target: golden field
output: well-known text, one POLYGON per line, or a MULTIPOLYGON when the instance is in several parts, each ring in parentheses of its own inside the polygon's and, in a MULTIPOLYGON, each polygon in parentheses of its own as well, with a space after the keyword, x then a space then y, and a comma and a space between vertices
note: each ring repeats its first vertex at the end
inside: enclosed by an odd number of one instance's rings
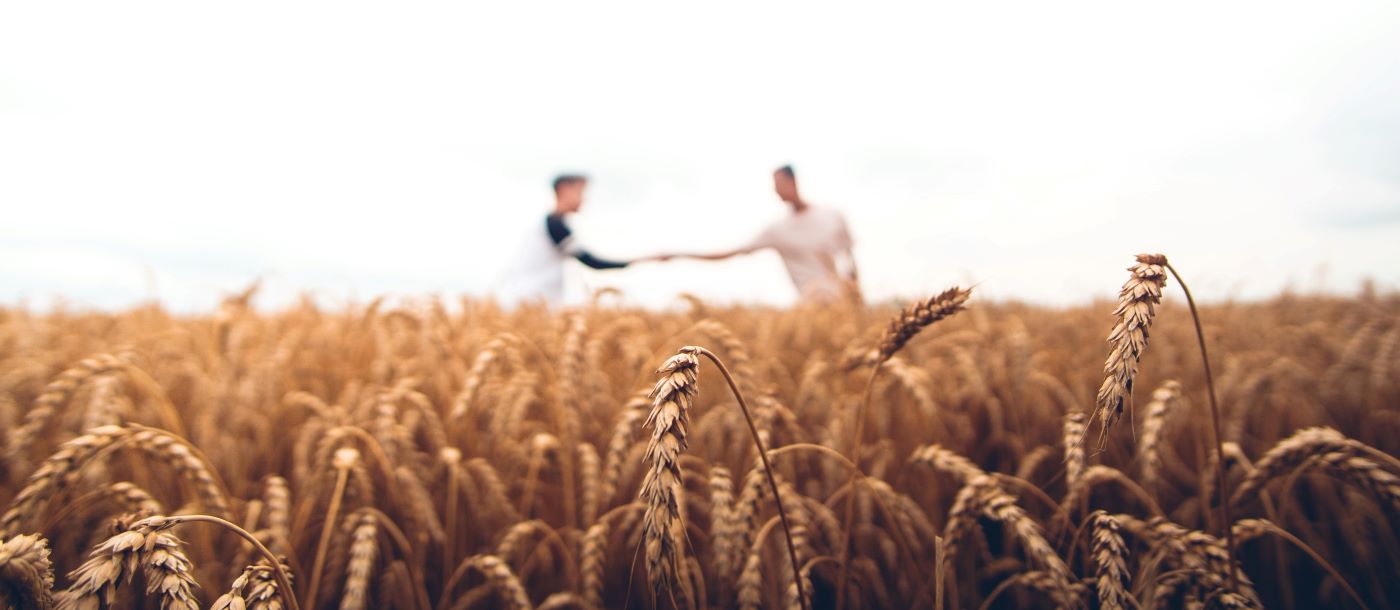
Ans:
POLYGON ((0 310, 0 508, 0 602, 16 607, 115 608, 685 608, 1400 607, 1400 460, 1400 300, 1390 296, 1328 297, 1283 296, 1264 302, 1212 304, 1200 309, 1219 405, 1228 498, 1221 497, 1205 375, 1192 319, 1175 282, 1168 282, 1126 411, 1100 442, 1097 409, 1116 301, 1062 309, 968 299, 963 310, 919 325, 881 362, 899 307, 779 309, 711 306, 689 298, 670 311, 629 309, 602 293, 585 309, 504 311, 484 302, 372 304, 327 311, 308 303, 271 313, 254 310, 240 294, 209 315, 176 316, 154 307, 113 314, 0 310), (1234 547, 1225 539, 1222 507, 1230 510, 1234 547), (772 469, 764 469, 754 438, 762 439, 772 469), (708 352, 734 377, 732 389, 708 352))

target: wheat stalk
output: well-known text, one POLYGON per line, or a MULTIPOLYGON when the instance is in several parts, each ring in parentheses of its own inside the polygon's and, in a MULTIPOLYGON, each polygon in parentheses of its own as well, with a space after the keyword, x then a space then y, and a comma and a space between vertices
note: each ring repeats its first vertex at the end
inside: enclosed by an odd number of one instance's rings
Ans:
POLYGON ((306 598, 308 608, 314 609, 317 607, 315 603, 320 586, 328 545, 339 515, 339 511, 351 473, 359 466, 361 460, 359 451, 349 447, 342 447, 335 450, 331 463, 335 473, 335 482, 318 542, 312 567, 310 584, 306 598))
POLYGON ((127 365, 120 359, 109 354, 98 354, 80 361, 77 365, 62 372, 45 386, 33 405, 26 413, 22 424, 9 432, 5 456, 11 472, 24 472, 27 468, 28 452, 48 422, 84 382, 92 377, 123 368, 127 365))
POLYGON ((1291 472, 1313 456, 1331 453, 1355 453, 1355 443, 1334 429, 1326 427, 1313 427, 1300 430, 1289 437, 1280 441, 1266 452, 1255 464, 1254 468, 1238 486, 1230 500, 1230 504, 1237 504, 1254 495, 1270 480, 1291 472))
POLYGON ((611 531, 611 523, 605 518, 597 521, 587 529, 581 542, 580 561, 581 591, 588 607, 595 608, 602 607, 603 583, 603 574, 605 567, 608 538, 611 531))
MULTIPOLYGON (((210 610, 284 610, 284 605, 278 587, 275 570, 264 561, 246 566, 230 587, 229 591, 215 601, 210 610)), ((285 562, 280 562, 280 568, 290 579, 290 569, 285 562)))
POLYGON ((906 307, 888 326, 876 347, 879 360, 886 360, 892 357, 903 348, 906 343, 926 327, 962 310, 971 293, 971 289, 965 290, 955 286, 924 300, 918 301, 906 307))
POLYGON ((735 500, 731 472, 722 466, 712 466, 709 475, 710 503, 710 533, 713 549, 712 565, 717 578, 721 601, 727 598, 729 580, 734 572, 737 555, 742 550, 744 526, 735 519, 735 500))
POLYGON ((584 413, 589 401, 581 393, 586 390, 584 369, 587 365, 583 347, 587 326, 582 314, 575 313, 568 317, 569 325, 559 355, 559 400, 555 407, 555 426, 566 450, 558 453, 562 484, 562 508, 569 523, 576 524, 579 518, 576 488, 575 457, 572 449, 579 441, 579 414, 584 413))
POLYGON ((84 434, 66 442, 53 454, 47 458, 35 472, 31 474, 26 485, 13 499, 10 506, 0 519, 0 532, 6 537, 13 536, 39 516, 40 512, 54 496, 76 482, 76 473, 89 461, 105 449, 126 441, 134 431, 128 428, 117 426, 102 426, 88 431, 84 434))
POLYGON ((458 421, 466 417, 475 401, 486 376, 493 364, 497 362, 500 355, 511 349, 511 335, 499 335, 489 341, 475 357, 471 370, 467 375, 462 390, 456 398, 449 416, 449 420, 458 421))
POLYGON ((602 477, 600 483, 599 498, 604 502, 612 502, 621 479, 624 458, 632 444, 637 425, 647 413, 650 402, 646 397, 635 397, 624 406, 609 438, 603 463, 602 477))
POLYGON ((13 608, 31 608, 41 610, 48 610, 53 607, 54 576, 47 543, 43 538, 33 535, 20 535, 0 542, 0 602, 8 602, 13 608))
POLYGON ((165 529, 166 525, 147 519, 120 529, 118 533, 95 547, 88 561, 70 574, 72 585, 59 597, 60 610, 79 610, 113 603, 119 583, 130 580, 139 567, 147 581, 147 594, 158 596, 162 610, 198 609, 197 599, 194 592, 199 587, 193 576, 193 567, 183 549, 183 542, 165 529))
POLYGON ((1058 595, 1057 603, 1066 606, 1073 605, 1077 596, 1069 569, 1044 537, 1038 525, 1028 517, 1011 496, 1002 491, 990 475, 979 475, 968 482, 958 493, 943 533, 944 553, 949 562, 956 556, 961 540, 977 523, 978 517, 984 517, 998 521, 1015 533, 1031 560, 1056 579, 1058 595))
POLYGON ((923 329, 963 310, 965 302, 970 298, 971 291, 954 286, 934 296, 906 307, 889 325, 877 345, 873 368, 865 386, 864 397, 855 412, 850 461, 858 467, 850 472, 848 483, 853 492, 846 498, 844 529, 847 533, 843 538, 838 555, 840 566, 837 594, 837 610, 844 610, 850 566, 850 533, 854 530, 855 484, 860 475, 861 453, 864 440, 865 412, 870 401, 875 381, 884 363, 892 357, 923 329))
POLYGON ((1154 391, 1144 419, 1142 437, 1138 447, 1138 456, 1141 467, 1140 474, 1143 486, 1150 490, 1154 490, 1160 478, 1162 445, 1165 438, 1167 418, 1181 400, 1181 383, 1170 379, 1154 391))
POLYGON ((602 502, 600 478, 601 465, 597 449, 590 443, 580 443, 577 447, 577 460, 580 480, 582 507, 581 519, 584 524, 594 523, 602 502))
POLYGON ((502 513, 505 519, 511 522, 518 521, 521 517, 513 502, 509 498, 506 485, 500 478, 499 474, 489 461, 483 458, 473 458, 467 461, 467 469, 478 484, 479 490, 487 496, 482 503, 502 513))
POLYGON ((169 465, 185 480, 191 483, 195 489, 201 504, 209 513, 227 517, 230 514, 226 494, 221 483, 217 482, 206 460, 186 441, 164 431, 145 428, 140 428, 133 437, 133 444, 169 465))
MULTIPOLYGON (((612 509, 603 515, 587 529, 581 542, 580 555, 580 576, 582 595, 590 607, 598 608, 603 606, 604 573, 606 564, 608 546, 615 521, 623 518, 634 519, 640 510, 645 510, 645 505, 635 502, 612 509)), ((625 521, 621 531, 626 532, 636 521, 625 521)))
POLYGON ((398 488, 406 497, 407 509, 402 512, 402 520, 406 528, 414 532, 424 534, 429 544, 441 544, 447 537, 430 491, 425 486, 423 481, 413 469, 406 466, 399 466, 394 471, 398 484, 398 488))
POLYGON ((374 514, 366 511, 360 511, 346 516, 346 526, 352 530, 348 564, 344 588, 341 596, 339 608, 343 610, 362 610, 367 604, 371 574, 378 555, 378 521, 374 514))
POLYGON ((986 473, 970 460, 940 445, 927 445, 917 449, 912 453, 909 461, 912 463, 930 466, 956 477, 960 483, 965 484, 973 479, 986 473))
POLYGON ((280 476, 272 476, 267 478, 264 485, 263 499, 266 510, 266 523, 272 534, 270 548, 275 552, 285 554, 290 552, 290 535, 291 495, 287 480, 280 476))
POLYGON ((1166 257, 1159 254, 1141 254, 1136 257, 1137 263, 1128 269, 1131 275, 1120 291, 1118 307, 1114 311, 1117 320, 1108 337, 1112 347, 1104 368, 1105 378, 1098 392, 1097 407, 1093 417, 1101 420, 1100 448, 1105 445, 1108 433, 1131 401, 1134 381, 1141 358, 1147 347, 1149 333, 1155 314, 1155 306, 1159 304, 1166 281, 1166 257))
POLYGON ((507 563, 500 558, 492 555, 474 555, 463 561, 449 580, 449 584, 454 583, 468 570, 474 569, 482 573, 497 592, 508 610, 529 610, 533 607, 526 591, 507 563))
POLYGON ((148 492, 132 483, 123 481, 109 484, 102 491, 109 495, 121 505, 125 513, 153 515, 164 511, 163 505, 148 492))
POLYGON ((1102 511, 1097 511, 1090 517, 1093 529, 1092 552, 1096 567, 1097 590, 1100 602, 1099 607, 1104 610, 1122 610, 1129 607, 1129 576, 1127 564, 1128 550, 1119 531, 1119 525, 1116 519, 1102 511))
POLYGON ((1212 599, 1229 595, 1232 603, 1242 603, 1247 607, 1261 607, 1251 581, 1230 555, 1224 543, 1219 539, 1204 532, 1191 530, 1160 517, 1143 520, 1127 515, 1118 514, 1113 517, 1123 528, 1151 544, 1155 553, 1172 564, 1180 566, 1184 570, 1158 580, 1152 598, 1161 603, 1170 598, 1170 592, 1183 584, 1196 583, 1202 599, 1212 599))
POLYGON ((1076 411, 1065 414, 1063 422, 1063 437, 1065 468, 1065 479, 1068 488, 1075 488, 1082 477, 1086 467, 1086 456, 1083 444, 1079 442, 1083 437, 1087 428, 1087 416, 1081 412, 1076 411))
POLYGON ((679 459, 687 444, 687 429, 692 398, 696 391, 698 360, 694 352, 683 350, 666 360, 657 371, 659 378, 650 395, 653 400, 653 407, 644 424, 652 429, 651 439, 646 452, 646 460, 649 465, 639 496, 647 506, 644 531, 647 566, 653 597, 661 597, 677 584, 680 547, 684 532, 680 508, 683 487, 679 459))

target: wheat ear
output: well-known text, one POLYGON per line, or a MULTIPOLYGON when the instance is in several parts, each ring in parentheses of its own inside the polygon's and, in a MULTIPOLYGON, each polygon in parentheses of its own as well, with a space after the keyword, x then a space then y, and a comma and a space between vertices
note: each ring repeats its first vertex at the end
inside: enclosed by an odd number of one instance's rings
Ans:
POLYGON ((915 303, 905 308, 888 326, 877 347, 880 360, 887 360, 903 348, 905 344, 926 327, 962 310, 965 303, 970 296, 971 290, 965 290, 955 286, 929 298, 915 303))
POLYGON ((4 541, 0 546, 0 602, 8 602, 13 608, 31 608, 39 610, 48 610, 53 607, 53 595, 54 579, 49 547, 44 539, 34 535, 19 535, 4 541))
POLYGON ((633 521, 624 521, 624 532, 634 524, 637 511, 646 508, 640 503, 635 502, 615 508, 604 514, 588 528, 583 537, 580 547, 580 566, 579 571, 583 598, 594 608, 604 607, 602 601, 608 545, 614 525, 613 521, 623 517, 630 517, 633 521))
POLYGON ((870 401, 875 381, 884 363, 896 354, 915 336, 927 327, 963 310, 966 302, 970 297, 971 291, 954 286, 934 296, 906 307, 888 326, 876 348, 874 365, 866 384, 862 401, 856 409, 852 442, 851 462, 856 465, 847 480, 851 491, 846 500, 843 530, 847 533, 842 538, 838 555, 840 566, 836 604, 837 610, 844 610, 850 567, 850 537, 854 530, 855 484, 860 475, 859 468, 864 437, 865 412, 870 401))
MULTIPOLYGON (((500 558, 493 555, 474 555, 462 561, 448 580, 447 590, 450 593, 455 584, 470 570, 476 570, 483 574, 500 596, 500 599, 508 610, 529 610, 533 607, 524 587, 506 562, 500 558)), ((450 598, 444 597, 439 603, 439 610, 445 607, 450 598)))
POLYGON ((270 476, 265 483, 263 497, 266 508, 266 523, 272 534, 270 548, 275 552, 286 554, 290 552, 290 525, 291 503, 290 491, 287 480, 280 476, 270 476))
POLYGON ((956 477, 960 484, 964 484, 977 477, 986 473, 967 458, 939 445, 926 445, 915 450, 911 455, 909 462, 913 463, 930 466, 956 477))
POLYGON ((373 513, 366 511, 359 511, 346 517, 347 524, 352 530, 345 584, 339 606, 340 610, 363 610, 367 605, 371 573, 378 556, 378 520, 373 513))
POLYGON ((1075 606, 1077 595, 1069 569, 1045 538, 1038 525, 1015 503, 1015 499, 1004 492, 990 475, 980 475, 970 481, 959 491, 949 515, 943 536, 946 560, 950 561, 955 557, 962 538, 977 525, 979 517, 986 517, 1000 522, 1016 534, 1030 559, 1055 578, 1059 595, 1057 601, 1061 606, 1075 606))
POLYGON ((1134 381, 1141 358, 1147 347, 1150 329, 1155 315, 1155 308, 1160 301, 1167 277, 1165 256, 1158 254, 1141 254, 1136 257, 1137 263, 1127 269, 1131 275, 1120 291, 1118 307, 1114 311, 1117 320, 1108 337, 1112 347, 1104 368, 1105 378, 1098 392, 1095 417, 1101 421, 1100 449, 1106 444, 1107 434, 1131 402, 1134 381))
POLYGON ((132 430, 118 426, 104 426, 87 431, 82 435, 63 443, 56 452, 49 456, 29 478, 25 486, 13 499, 10 506, 0 519, 0 536, 13 536, 37 518, 53 497, 76 481, 76 473, 89 461, 105 449, 126 441, 132 435, 132 430))
MULTIPOLYGON (((211 606, 211 610, 283 610, 284 606, 275 575, 276 571, 264 561, 247 566, 233 582, 229 591, 222 596, 211 606)), ((290 568, 282 560, 279 566, 290 579, 290 568)))
POLYGON ((1066 414, 1063 421, 1063 436, 1065 464, 1065 479, 1068 488, 1074 488, 1082 477, 1086 467, 1087 459, 1083 444, 1079 442, 1083 437, 1087 428, 1087 416, 1082 412, 1074 411, 1066 414))
POLYGON ((352 473, 360 464, 360 452, 354 448, 342 447, 335 450, 331 461, 335 472, 335 483, 329 503, 321 534, 317 544, 311 572, 310 583, 306 598, 308 608, 316 608, 315 602, 319 591, 326 554, 344 496, 347 485, 352 473))
POLYGON ((1096 511, 1091 517, 1093 530, 1092 541, 1092 554, 1095 561, 1097 590, 1101 610, 1122 610, 1129 607, 1129 576, 1127 564, 1128 549, 1119 530, 1118 521, 1103 511, 1096 511))
POLYGON ((678 460, 687 445, 689 413, 696 387, 698 360, 694 352, 684 350, 668 358, 657 371, 659 378, 650 395, 653 400, 653 407, 644 425, 652 429, 651 439, 645 454, 648 468, 639 497, 647 506, 644 522, 645 553, 653 596, 660 597, 678 583, 680 545, 685 533, 681 517, 682 476, 678 460))
POLYGON ((581 518, 583 524, 590 524, 594 522, 601 506, 600 461, 596 448, 590 443, 583 442, 576 445, 577 460, 581 491, 582 511, 581 518))
POLYGON ((647 413, 650 401, 642 395, 628 401, 622 410, 621 416, 614 426, 608 442, 602 465, 599 496, 602 503, 609 503, 613 501, 622 476, 624 458, 633 445, 633 440, 637 425, 647 413))
POLYGON ((1256 462, 1255 467, 1240 484, 1231 498, 1230 504, 1237 504, 1257 493, 1268 481, 1293 471, 1313 456, 1331 453, 1355 453, 1359 444, 1332 428, 1326 427, 1312 427, 1299 430, 1292 435, 1280 441, 1271 448, 1256 462))
POLYGON ((1141 465, 1141 478, 1143 487, 1154 491, 1159 481, 1162 461, 1161 453, 1166 431, 1167 418, 1181 400, 1181 383, 1170 379, 1154 391, 1144 419, 1142 437, 1138 446, 1138 454, 1141 465))
POLYGON ((109 354, 98 354, 80 361, 77 365, 62 372, 45 386, 32 407, 26 412, 23 423, 10 431, 5 455, 11 472, 23 472, 27 469, 28 451, 40 435, 48 422, 83 383, 92 377, 125 367, 123 360, 109 354))
MULTIPOLYGON (((764 438, 755 422, 755 418, 739 386, 723 361, 717 356, 705 348, 696 346, 689 346, 681 349, 682 353, 688 352, 705 357, 711 361, 720 372, 735 398, 744 417, 770 489, 774 496, 774 502, 783 531, 790 562, 794 571, 799 570, 802 564, 799 560, 792 527, 783 501, 776 474, 771 465, 764 438)), ((805 609, 810 608, 810 601, 801 580, 797 578, 798 596, 801 606, 805 609)))
POLYGON ((727 599, 728 586, 733 574, 738 553, 742 551, 744 528, 743 524, 736 521, 735 515, 733 483, 730 471, 722 466, 713 466, 710 470, 709 482, 710 496, 710 534, 713 553, 712 563, 721 600, 727 599))
POLYGON ((70 574, 72 585, 60 596, 59 609, 64 610, 79 610, 113 604, 119 583, 130 580, 138 568, 143 572, 147 583, 147 594, 159 596, 162 610, 196 610, 198 606, 194 591, 198 588, 193 575, 193 567, 183 549, 183 542, 167 530, 165 524, 147 519, 131 525, 95 547, 88 561, 70 574))

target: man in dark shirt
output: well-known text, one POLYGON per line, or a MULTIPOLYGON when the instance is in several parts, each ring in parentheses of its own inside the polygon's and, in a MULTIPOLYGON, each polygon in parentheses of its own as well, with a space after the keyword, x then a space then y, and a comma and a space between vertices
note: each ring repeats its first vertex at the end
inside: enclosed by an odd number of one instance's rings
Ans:
POLYGON ((582 207, 584 192, 588 182, 587 177, 577 174, 564 174, 555 178, 553 185, 556 200, 554 210, 545 217, 543 231, 534 228, 524 241, 524 248, 517 257, 504 283, 503 296, 514 302, 543 300, 551 304, 559 304, 563 298, 563 267, 567 259, 571 258, 593 269, 618 269, 642 260, 652 260, 659 257, 649 257, 631 261, 609 260, 594 255, 580 243, 566 223, 567 216, 578 211, 582 207))

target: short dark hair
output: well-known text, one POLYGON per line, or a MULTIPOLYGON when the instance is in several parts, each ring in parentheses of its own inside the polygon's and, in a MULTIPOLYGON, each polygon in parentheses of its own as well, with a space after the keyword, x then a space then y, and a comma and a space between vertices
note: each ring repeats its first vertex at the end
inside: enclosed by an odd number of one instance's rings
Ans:
POLYGON ((587 183, 588 177, 582 174, 561 174, 556 176, 552 183, 553 190, 557 194, 562 187, 573 184, 580 183, 587 183))
POLYGON ((780 173, 791 179, 795 180, 795 173, 792 165, 788 164, 780 167, 776 169, 774 173, 780 173))

